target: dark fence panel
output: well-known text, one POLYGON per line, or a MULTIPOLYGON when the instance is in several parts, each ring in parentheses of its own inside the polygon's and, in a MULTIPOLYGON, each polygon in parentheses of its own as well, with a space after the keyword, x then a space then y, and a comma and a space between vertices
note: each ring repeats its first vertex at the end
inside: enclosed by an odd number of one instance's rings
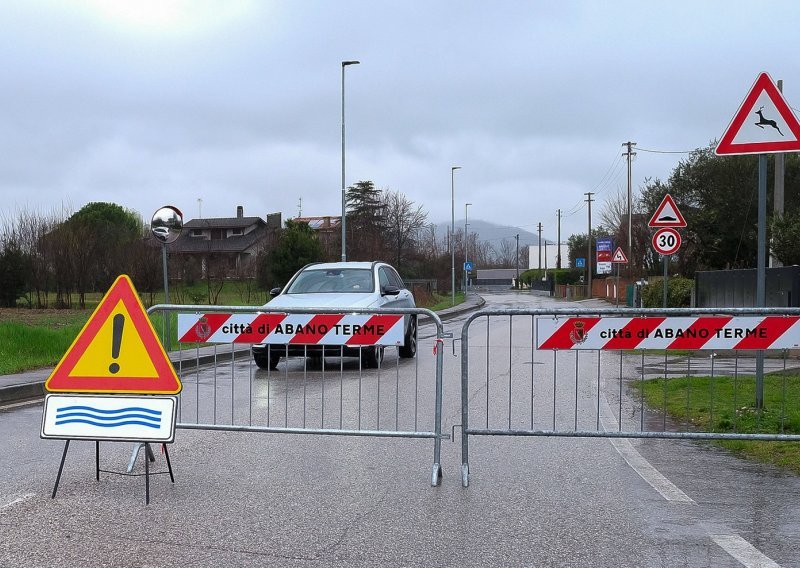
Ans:
MULTIPOLYGON (((740 269, 734 270, 696 272, 695 279, 696 307, 755 307, 756 277, 756 269, 740 269)), ((772 268, 766 269, 766 307, 800 307, 800 266, 772 268)))

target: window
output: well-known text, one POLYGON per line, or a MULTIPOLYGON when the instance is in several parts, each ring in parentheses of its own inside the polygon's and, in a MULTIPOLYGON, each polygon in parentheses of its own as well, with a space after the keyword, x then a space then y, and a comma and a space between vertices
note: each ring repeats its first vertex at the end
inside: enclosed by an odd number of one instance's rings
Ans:
POLYGON ((303 270, 291 284, 286 293, 293 294, 339 292, 360 293, 369 293, 373 291, 372 272, 367 269, 331 269, 327 270, 315 269, 303 270))
POLYGON ((242 229, 240 228, 232 228, 230 232, 230 236, 241 236, 243 233, 242 229))
POLYGON ((382 290, 386 286, 392 285, 387 269, 384 267, 379 268, 379 283, 382 290))
POLYGON ((201 229, 192 229, 191 232, 191 236, 194 237, 202 237, 203 235, 203 230, 201 229))
POLYGON ((389 273, 392 284, 401 289, 405 289, 405 285, 397 272, 393 269, 389 269, 389 273))

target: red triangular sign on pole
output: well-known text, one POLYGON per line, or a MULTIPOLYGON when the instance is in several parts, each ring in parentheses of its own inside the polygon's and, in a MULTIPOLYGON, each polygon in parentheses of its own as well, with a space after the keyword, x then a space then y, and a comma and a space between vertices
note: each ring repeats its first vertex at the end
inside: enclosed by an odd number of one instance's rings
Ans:
POLYGON ((617 248, 613 255, 611 262, 614 263, 627 263, 628 260, 621 247, 617 247, 617 248))
POLYGON ((670 194, 666 194, 662 201, 648 223, 649 227, 657 228, 666 227, 686 227, 687 223, 678 208, 674 200, 670 194))
POLYGON ((129 277, 123 274, 116 279, 66 353, 45 383, 45 388, 52 392, 127 393, 147 394, 175 394, 181 391, 181 384, 170 361, 159 340, 129 277))
POLYGON ((715 149, 716 155, 735 155, 792 152, 800 151, 800 124, 780 91, 767 73, 761 73, 755 82, 715 149))

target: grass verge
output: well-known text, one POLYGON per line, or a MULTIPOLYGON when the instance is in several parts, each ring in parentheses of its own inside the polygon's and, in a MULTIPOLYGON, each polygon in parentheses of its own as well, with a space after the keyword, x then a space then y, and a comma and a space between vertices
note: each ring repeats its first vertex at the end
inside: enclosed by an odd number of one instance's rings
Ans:
MULTIPOLYGON (((452 299, 452 295, 448 294, 449 295, 434 294, 431 305, 418 305, 419 307, 423 307, 431 310, 432 311, 439 311, 453 306, 452 299)), ((465 296, 463 292, 456 292, 455 297, 455 305, 463 303, 465 299, 465 296)))
MULTIPOLYGON (((666 409, 668 415, 692 430, 711 432, 738 433, 771 433, 800 434, 800 376, 788 374, 764 376, 764 404, 762 409, 755 408, 755 376, 684 377, 667 379, 661 378, 634 384, 637 390, 643 388, 645 401, 650 409, 666 409)), ((714 442, 740 456, 783 467, 800 474, 800 444, 795 442, 727 441, 714 442)))

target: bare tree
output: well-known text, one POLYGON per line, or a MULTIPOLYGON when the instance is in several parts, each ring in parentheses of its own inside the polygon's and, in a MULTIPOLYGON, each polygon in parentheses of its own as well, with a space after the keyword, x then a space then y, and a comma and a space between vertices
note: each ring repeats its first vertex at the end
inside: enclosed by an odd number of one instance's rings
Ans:
POLYGON ((517 259, 516 241, 509 239, 503 239, 500 244, 499 250, 497 252, 497 260, 501 267, 508 268, 512 268, 516 267, 517 259))
POLYGON ((609 196, 605 201, 601 210, 599 218, 599 227, 601 227, 609 234, 613 235, 623 226, 627 227, 627 192, 623 188, 618 187, 615 193, 609 196))

